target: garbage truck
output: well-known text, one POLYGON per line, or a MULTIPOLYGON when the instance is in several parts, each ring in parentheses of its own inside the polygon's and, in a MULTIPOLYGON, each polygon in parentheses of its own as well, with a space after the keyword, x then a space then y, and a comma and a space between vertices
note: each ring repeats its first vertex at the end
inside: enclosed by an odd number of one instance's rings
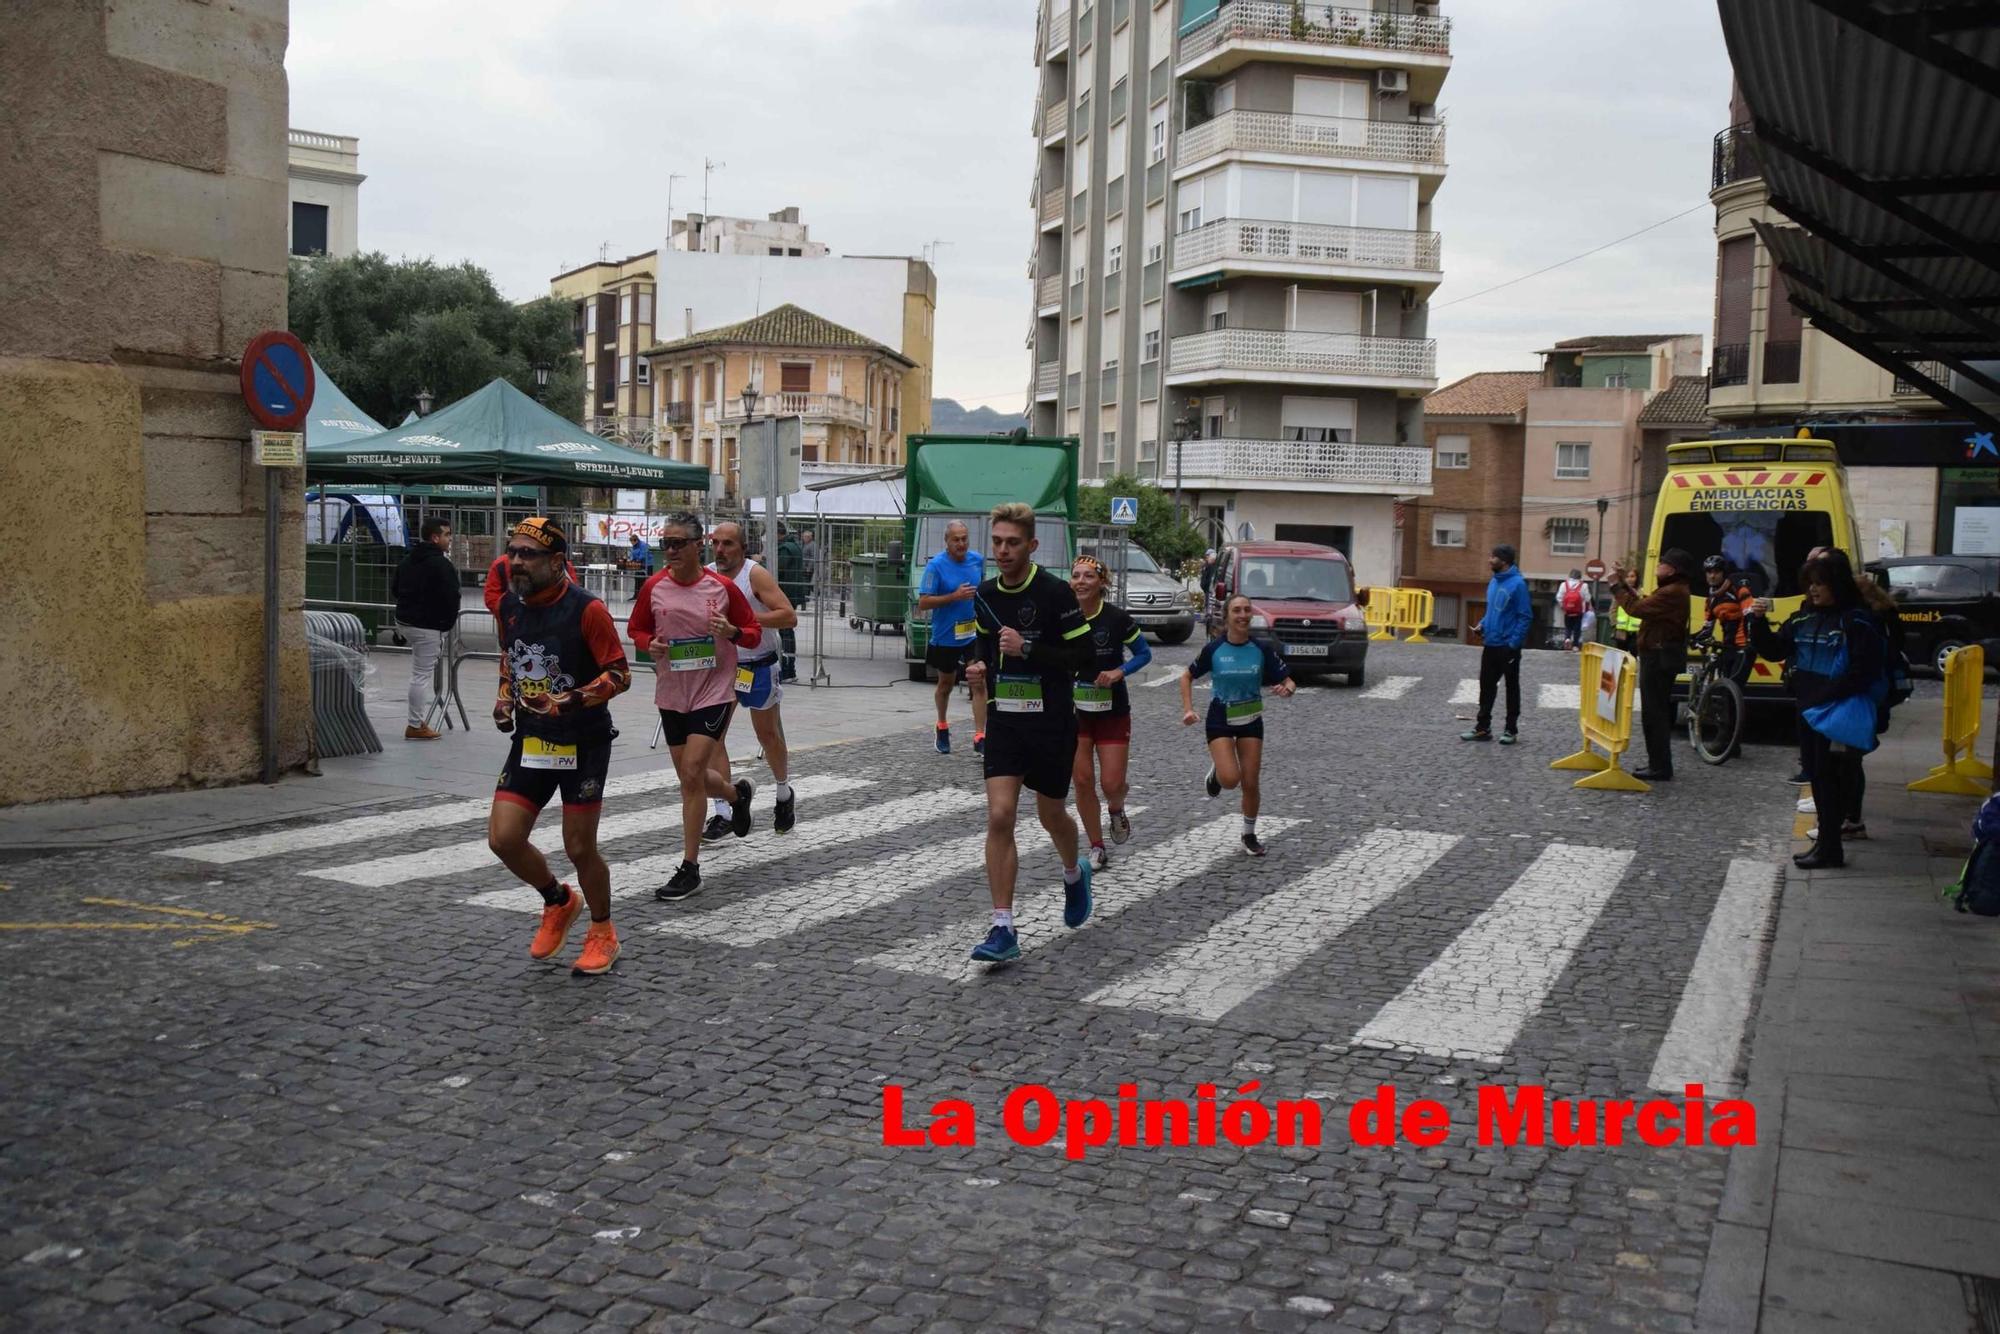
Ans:
POLYGON ((1037 512, 1037 563, 1066 577, 1076 546, 1075 528, 1078 516, 1079 440, 1075 437, 911 435, 906 443, 904 531, 900 567, 906 592, 905 653, 910 681, 927 680, 925 657, 930 617, 913 609, 922 572, 931 556, 944 549, 944 531, 951 520, 964 520, 970 529, 973 549, 990 555, 987 517, 994 505, 1011 501, 1026 501, 1037 512))

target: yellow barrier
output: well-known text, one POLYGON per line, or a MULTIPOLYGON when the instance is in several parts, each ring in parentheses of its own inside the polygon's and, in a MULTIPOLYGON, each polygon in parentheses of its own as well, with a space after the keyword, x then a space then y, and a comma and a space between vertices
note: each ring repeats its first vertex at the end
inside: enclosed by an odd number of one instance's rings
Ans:
POLYGON ((1622 770, 1618 761, 1630 744, 1633 694, 1636 680, 1636 662, 1630 655, 1591 642, 1581 646, 1579 723, 1584 745, 1582 750, 1551 763, 1551 769, 1588 771, 1587 776, 1578 780, 1573 786, 1595 790, 1649 792, 1649 785, 1622 770), (1615 720, 1606 720, 1599 712, 1598 705, 1604 677, 1611 669, 1604 660, 1612 655, 1617 675, 1613 687, 1615 720), (1602 756, 1592 749, 1594 745, 1603 749, 1602 756))
POLYGON ((1432 623, 1434 612, 1434 595, 1429 589, 1393 589, 1394 595, 1392 625, 1394 629, 1405 629, 1411 632, 1404 643, 1422 643, 1429 642, 1422 633, 1423 629, 1432 623))
POLYGON ((1364 612, 1364 620, 1373 631, 1368 638, 1372 640, 1393 640, 1395 637, 1390 628, 1394 620, 1393 611, 1397 590, 1390 588, 1372 588, 1367 589, 1367 600, 1364 612))
POLYGON ((1942 740, 1945 763, 1933 769, 1926 777, 1908 784, 1908 791, 1984 796, 1990 792, 1994 773, 1991 767, 1973 757, 1980 728, 1985 670, 1983 648, 1975 645, 1957 649, 1947 656, 1944 674, 1944 709, 1942 740))

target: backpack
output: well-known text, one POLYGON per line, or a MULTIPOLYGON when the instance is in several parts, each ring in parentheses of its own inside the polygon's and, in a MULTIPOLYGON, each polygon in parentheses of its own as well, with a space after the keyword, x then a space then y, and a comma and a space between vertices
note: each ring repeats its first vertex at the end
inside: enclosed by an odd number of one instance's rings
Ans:
POLYGON ((1584 596, 1581 586, 1573 581, 1568 581, 1563 585, 1561 593, 1561 606, 1566 615, 1580 615, 1584 609, 1584 596))
POLYGON ((1974 848, 1964 865, 1959 880, 1944 890, 1944 898, 1953 904, 1956 911, 1991 917, 2000 916, 2000 792, 1983 803, 1973 823, 1974 848))

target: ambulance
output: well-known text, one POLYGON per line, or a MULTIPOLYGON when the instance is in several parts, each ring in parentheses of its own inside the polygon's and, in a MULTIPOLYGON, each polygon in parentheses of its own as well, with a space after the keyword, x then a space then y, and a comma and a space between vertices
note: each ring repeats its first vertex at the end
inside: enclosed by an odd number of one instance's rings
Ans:
MULTIPOLYGON (((1797 575, 1812 548, 1823 545, 1845 551, 1858 573, 1864 562, 1847 475, 1833 444, 1801 434, 1798 438, 1734 439, 1678 443, 1666 447, 1667 471, 1656 504, 1644 565, 1646 591, 1656 585, 1655 571, 1661 552, 1679 547, 1695 558, 1689 632, 1700 629, 1705 619, 1705 584, 1699 566, 1706 557, 1721 552, 1757 595, 1773 599, 1772 624, 1780 624, 1803 603, 1797 575)), ((1753 700, 1789 700, 1776 663, 1756 662, 1745 696, 1753 700)), ((1686 676, 1677 683, 1676 697, 1685 693, 1686 676)))

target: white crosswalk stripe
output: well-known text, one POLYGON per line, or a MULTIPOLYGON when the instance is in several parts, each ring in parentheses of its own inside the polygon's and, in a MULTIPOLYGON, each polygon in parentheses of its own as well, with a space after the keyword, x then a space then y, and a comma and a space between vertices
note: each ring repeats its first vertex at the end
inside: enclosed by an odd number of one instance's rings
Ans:
POLYGON ((1557 843, 1547 847, 1530 867, 1419 976, 1360 1030, 1355 1039, 1438 1055, 1497 1060, 1505 1054, 1522 1027, 1540 1007, 1612 895, 1635 853, 1557 843))
MULTIPOLYGON (((984 793, 956 788, 947 788, 801 822, 792 835, 762 837, 748 841, 724 840, 703 849, 704 890, 720 884, 735 890, 756 887, 737 879, 741 873, 770 862, 812 854, 939 817, 957 815, 984 802, 984 793)), ((678 869, 682 853, 678 847, 670 852, 610 866, 613 899, 626 899, 649 893, 678 869)), ((463 901, 469 905, 525 912, 540 912, 541 903, 529 888, 518 886, 474 895, 463 901)), ((498 876, 508 873, 496 867, 498 876)))
POLYGON ((1398 675, 1385 678, 1362 692, 1359 698, 1374 700, 1398 700, 1409 694, 1413 688, 1422 681, 1423 677, 1398 675))
MULTIPOLYGON (((431 849, 301 872, 305 876, 363 887, 379 887, 428 879, 495 865, 494 857, 484 837, 431 849)), ((643 834, 677 831, 680 826, 679 796, 670 805, 657 803, 602 818, 598 828, 599 845, 643 834)), ((833 795, 873 785, 872 781, 815 774, 792 783, 795 797, 802 800, 833 795)), ((764 789, 758 793, 759 815, 767 815, 764 789)))
POLYGON ((1466 678, 1458 681, 1449 703, 1454 706, 1469 705, 1477 705, 1479 697, 1479 684, 1476 678, 1466 678))
POLYGON ((1678 1095, 1688 1083, 1702 1083, 1711 1094, 1731 1092, 1738 1048, 1747 1025, 1763 939, 1775 901, 1780 877, 1776 865, 1733 858, 1670 1028, 1656 1056, 1649 1079, 1650 1088, 1678 1095))
POLYGON ((1173 684, 1178 681, 1184 673, 1182 669, 1177 668, 1169 670, 1165 670, 1146 681, 1142 683, 1143 688, 1162 688, 1173 684))
POLYGON ((1541 684, 1537 689, 1537 703, 1539 708, 1577 712, 1580 706, 1580 686, 1576 683, 1541 684))
MULTIPOLYGON (((983 828, 977 834, 848 868, 815 880, 731 904, 718 911, 677 917, 650 928, 653 932, 738 946, 756 945, 878 907, 939 881, 983 871, 985 836, 983 828)), ((1039 838, 1039 825, 1019 831, 1024 840, 1039 838)), ((1144 813, 1145 806, 1127 807, 1130 817, 1144 813)), ((977 888, 985 890, 983 874, 978 877, 977 888)))
POLYGON ((1151 1010, 1214 1021, 1286 975, 1414 881, 1461 840, 1454 834, 1378 828, 1325 864, 1223 920, 1197 940, 1175 950, 1150 967, 1105 986, 1085 998, 1088 1003, 1151 1010))
MULTIPOLYGON (((1241 817, 1231 814, 1118 860, 1093 886, 1094 912, 1086 931, 1185 881, 1206 874, 1217 862, 1241 854, 1241 817)), ((990 912, 966 917, 953 925, 864 959, 869 964, 963 982, 980 974, 990 966, 970 961, 969 951, 991 925, 990 912)), ((1061 897, 1054 884, 1023 875, 1017 884, 1016 929, 1044 941, 1062 939, 1061 897)), ((1305 821, 1273 818, 1260 821, 1260 833, 1272 837, 1305 821)), ((1024 954, 1031 952, 1035 940, 1023 939, 1024 954)))
MULTIPOLYGON (((492 805, 490 796, 410 810, 312 825, 275 832, 160 850, 154 855, 188 859, 214 864, 226 864, 291 853, 313 851, 346 843, 393 837, 421 830, 486 819, 492 805)), ((679 786, 671 767, 615 777, 606 782, 606 797, 634 795, 679 786)))

